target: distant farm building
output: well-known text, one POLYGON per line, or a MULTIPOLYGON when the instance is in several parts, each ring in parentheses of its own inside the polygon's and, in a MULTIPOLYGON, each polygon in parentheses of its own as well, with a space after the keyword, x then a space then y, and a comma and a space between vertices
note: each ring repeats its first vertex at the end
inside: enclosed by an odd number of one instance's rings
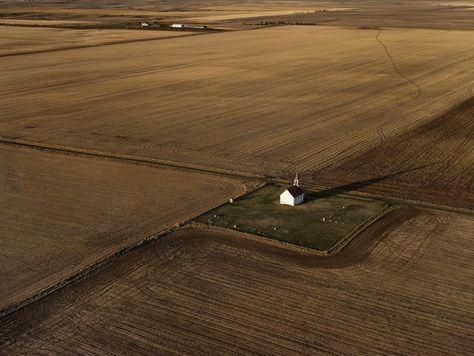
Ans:
POLYGON ((150 26, 151 25, 147 22, 141 22, 140 25, 142 28, 146 28, 150 26))
POLYGON ((195 29, 207 29, 207 26, 205 25, 185 25, 186 28, 195 29))
POLYGON ((294 180, 293 185, 285 190, 284 192, 280 194, 280 204, 294 206, 301 204, 304 200, 304 193, 303 189, 299 186, 299 178, 298 173, 297 173, 294 180))
POLYGON ((173 24, 170 24, 169 27, 175 29, 207 29, 207 25, 191 24, 182 24, 177 23, 173 24))

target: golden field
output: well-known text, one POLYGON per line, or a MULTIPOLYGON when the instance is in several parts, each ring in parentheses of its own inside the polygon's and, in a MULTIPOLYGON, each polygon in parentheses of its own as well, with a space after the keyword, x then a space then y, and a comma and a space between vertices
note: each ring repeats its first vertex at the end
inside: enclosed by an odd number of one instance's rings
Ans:
POLYGON ((4 72, 0 79, 0 97, 3 111, 0 121, 0 136, 121 153, 128 153, 214 167, 221 167, 284 177, 296 170, 313 171, 379 144, 381 126, 387 139, 429 121, 434 116, 469 97, 474 75, 471 70, 473 33, 468 31, 446 31, 389 29, 384 31, 299 26, 222 33, 161 41, 79 49, 1 58, 0 63, 4 72))
POLYGON ((119 30, 105 29, 99 30, 89 29, 79 30, 52 28, 37 28, 14 26, 0 26, 0 57, 30 53, 54 51, 74 48, 93 47, 118 43, 144 41, 151 39, 156 39, 183 36, 193 34, 192 32, 159 31, 119 30))
POLYGON ((176 224, 187 220, 226 201, 229 197, 239 195, 244 189, 239 181, 223 178, 96 159, 41 152, 16 147, 0 146, 0 183, 0 268, 2 279, 0 290, 0 311, 6 309, 58 283, 97 262, 128 246, 136 244, 176 224))
MULTIPOLYGON (((474 50, 474 12, 468 2, 436 0, 362 2, 353 0, 324 3, 306 0, 250 3, 209 0, 182 3, 145 0, 77 2, 4 0, 0 12, 0 354, 323 354, 469 354, 473 349, 474 165, 474 50), (267 218, 276 237, 268 208, 297 170, 308 201, 338 196, 337 215, 320 200, 299 208, 314 210, 304 222, 296 207, 291 214, 282 213, 279 232, 293 225, 303 239, 310 235, 316 246, 345 227, 339 211, 355 213, 349 199, 386 201, 391 207, 356 231, 339 252, 323 256, 312 250, 253 235, 187 221, 215 222, 219 218, 237 230, 245 226, 221 214, 214 208, 265 183, 278 184, 273 198, 244 206, 249 222, 242 231, 262 233, 258 224, 267 218), (186 31, 137 30, 140 20, 165 24, 175 22, 209 24, 209 29, 186 31)), ((238 208, 238 199, 225 206, 238 208)))

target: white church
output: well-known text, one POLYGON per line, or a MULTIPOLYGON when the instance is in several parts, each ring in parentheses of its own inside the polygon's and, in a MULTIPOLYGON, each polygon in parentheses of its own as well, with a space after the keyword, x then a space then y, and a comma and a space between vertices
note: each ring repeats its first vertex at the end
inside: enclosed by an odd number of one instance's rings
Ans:
POLYGON ((303 189, 299 186, 299 177, 298 173, 297 173, 294 180, 293 185, 285 190, 284 192, 280 194, 280 204, 294 206, 301 204, 304 200, 304 193, 303 189))

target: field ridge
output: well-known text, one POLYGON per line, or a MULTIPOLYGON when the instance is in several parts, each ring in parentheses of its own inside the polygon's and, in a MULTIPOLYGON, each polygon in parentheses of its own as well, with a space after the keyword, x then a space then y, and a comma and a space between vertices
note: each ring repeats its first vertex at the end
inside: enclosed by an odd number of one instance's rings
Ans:
POLYGON ((47 49, 41 50, 37 50, 14 53, 10 53, 0 54, 0 58, 9 57, 14 57, 26 55, 44 54, 45 53, 59 52, 89 48, 97 48, 109 46, 120 45, 135 43, 157 41, 165 40, 170 39, 176 39, 184 37, 189 37, 210 34, 212 33, 193 33, 191 34, 170 36, 166 37, 156 38, 128 39, 130 40, 118 40, 116 41, 97 44, 83 45, 79 45, 47 49))
POLYGON ((248 172, 228 170, 224 168, 217 168, 209 166, 200 166, 183 162, 176 162, 157 158, 107 152, 96 150, 43 143, 5 137, 0 136, 0 144, 19 146, 32 149, 66 154, 117 160, 135 163, 151 164, 163 167, 195 172, 198 173, 224 175, 228 177, 241 178, 252 178, 256 179, 265 177, 261 175, 248 172))

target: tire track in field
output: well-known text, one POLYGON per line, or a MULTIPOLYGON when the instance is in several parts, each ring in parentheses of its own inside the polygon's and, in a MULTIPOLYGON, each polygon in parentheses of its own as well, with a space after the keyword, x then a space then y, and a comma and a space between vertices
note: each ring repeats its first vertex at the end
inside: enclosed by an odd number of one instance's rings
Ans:
POLYGON ((416 97, 416 99, 420 97, 422 93, 422 89, 421 88, 415 81, 411 79, 401 72, 389 51, 387 46, 381 41, 380 36, 382 32, 382 29, 380 29, 375 37, 377 41, 383 48, 393 68, 397 74, 408 82, 415 86, 417 90, 416 97))
MULTIPOLYGON (((449 219, 445 216, 442 217, 438 215, 432 214, 428 214, 428 217, 432 220, 433 224, 432 225, 426 234, 421 234, 421 239, 420 243, 416 246, 415 250, 410 259, 405 260, 403 264, 399 268, 396 272, 398 275, 403 276, 402 279, 403 282, 407 281, 413 275, 416 270, 415 266, 418 265, 427 252, 432 249, 437 241, 436 237, 441 235, 446 232, 447 226, 449 219)), ((409 237, 415 237, 416 232, 412 232, 409 237)))
POLYGON ((474 96, 474 93, 472 88, 467 88, 468 98, 470 98, 474 96))
POLYGON ((365 265, 366 270, 379 270, 390 271, 393 275, 393 279, 398 278, 403 280, 407 280, 413 270, 414 265, 418 263, 421 258, 433 243, 435 239, 436 234, 442 231, 439 219, 435 215, 424 213, 407 222, 399 228, 399 239, 390 240, 386 240, 378 253, 380 257, 380 261, 372 261, 365 265), (420 227, 424 226, 427 229, 425 233, 420 234, 420 227))
POLYGON ((384 129, 387 124, 388 123, 383 123, 385 124, 380 125, 377 129, 378 134, 382 145, 385 144, 387 139, 385 133, 384 134, 384 129))

